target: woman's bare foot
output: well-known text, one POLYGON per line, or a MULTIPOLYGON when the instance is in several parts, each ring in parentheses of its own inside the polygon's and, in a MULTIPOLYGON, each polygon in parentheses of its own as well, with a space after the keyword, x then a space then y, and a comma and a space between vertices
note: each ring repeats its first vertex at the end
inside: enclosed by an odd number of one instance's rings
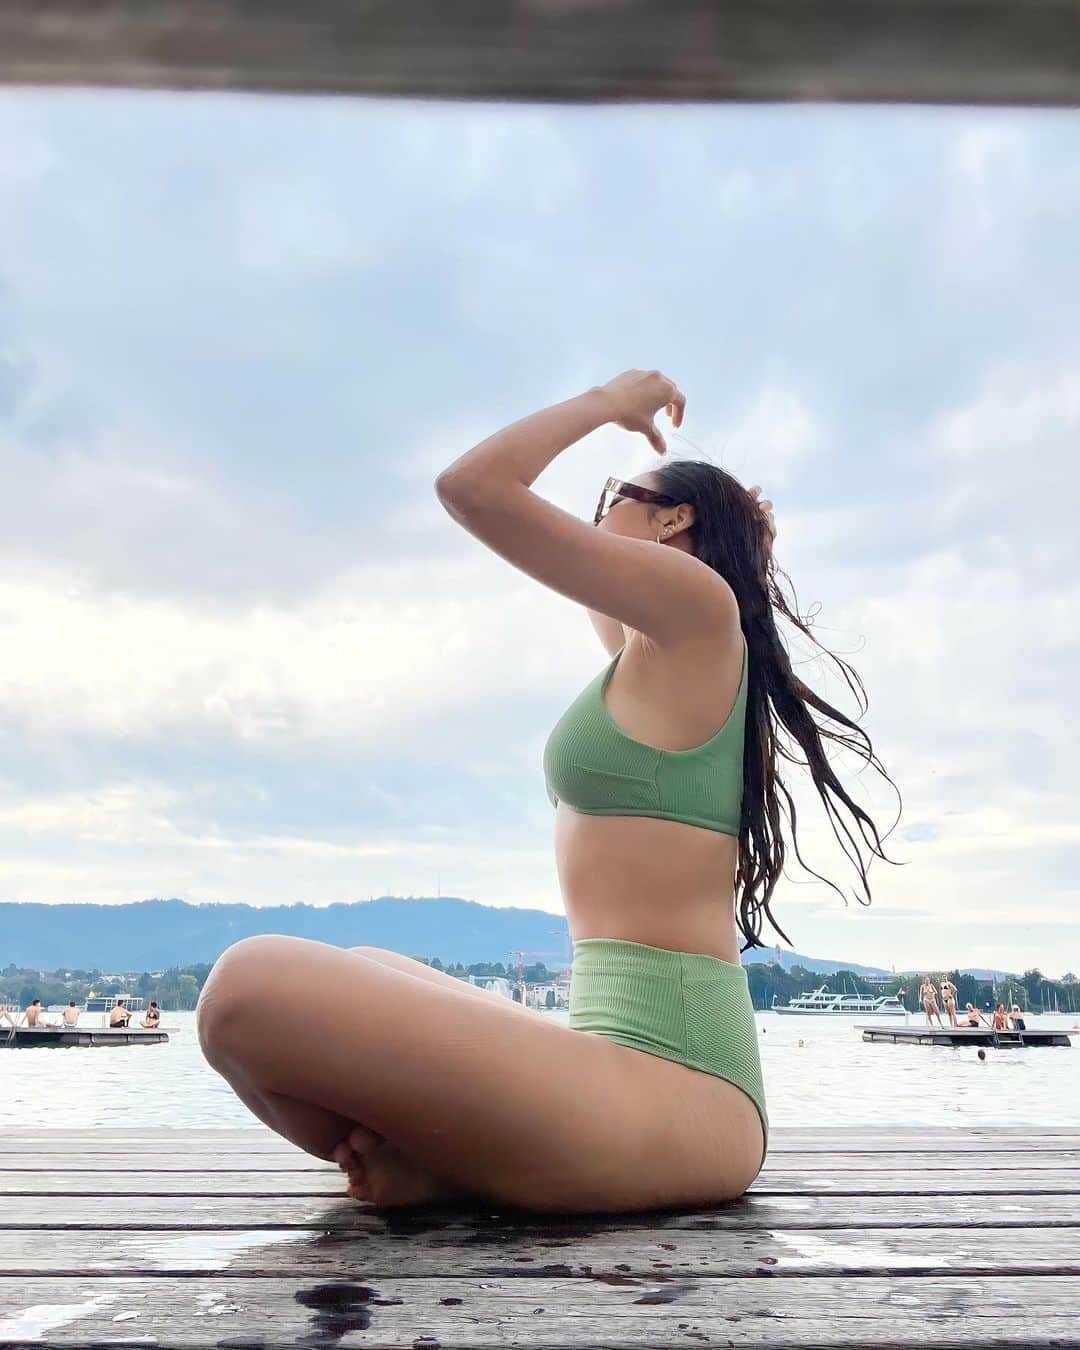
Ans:
POLYGON ((448 1180, 438 1176, 409 1159, 382 1136, 362 1126, 355 1126, 345 1140, 335 1148, 331 1157, 347 1175, 347 1194, 358 1200, 382 1207, 430 1204, 438 1201, 465 1198, 468 1193, 448 1180))

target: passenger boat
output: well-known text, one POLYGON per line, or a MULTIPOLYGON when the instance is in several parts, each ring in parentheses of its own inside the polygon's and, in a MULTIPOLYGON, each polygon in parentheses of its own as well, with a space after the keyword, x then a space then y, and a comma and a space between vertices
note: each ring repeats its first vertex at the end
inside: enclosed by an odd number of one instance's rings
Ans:
POLYGON ((875 998, 859 995, 845 995, 831 992, 826 983, 818 989, 791 999, 786 1005, 777 1004, 774 994, 771 1011, 784 1015, 817 1015, 840 1016, 849 1015, 895 1017, 906 1017, 909 1013, 896 995, 882 996, 875 998))

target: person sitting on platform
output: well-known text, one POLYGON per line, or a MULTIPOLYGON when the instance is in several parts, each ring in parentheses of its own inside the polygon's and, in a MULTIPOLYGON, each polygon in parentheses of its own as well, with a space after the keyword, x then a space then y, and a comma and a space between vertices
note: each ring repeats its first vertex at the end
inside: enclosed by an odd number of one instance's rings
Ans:
POLYGON ((80 1011, 74 1000, 71 1000, 67 1008, 63 1009, 63 1021, 65 1025, 74 1027, 78 1022, 80 1011))
POLYGON ((118 1028, 125 1029, 130 1021, 132 1015, 130 1011, 125 1007, 123 998, 118 998, 117 1002, 111 1011, 109 1019, 109 1024, 110 1028, 118 1028))
POLYGON ((1014 1030, 1022 1031, 1026 1030, 1026 1023, 1019 1006, 1013 1003, 1011 1010, 1009 1019, 1014 1030))
POLYGON ((1004 1005, 1003 1003, 998 1003, 995 1009, 993 1016, 992 1024, 995 1031, 1004 1031, 1008 1029, 1008 1020, 1004 1005))
POLYGON ((41 1023, 41 1016, 43 1011, 40 999, 34 999, 25 1011, 26 1025, 32 1028, 38 1028, 41 1023))
POLYGON ((978 1027, 983 1019, 981 1013, 976 1009, 972 1003, 968 1002, 965 1006, 965 1024, 969 1027, 978 1027))
POLYGON ((151 1001, 146 1014, 141 1022, 141 1026, 146 1029, 155 1029, 159 1026, 160 1020, 160 1010, 156 1001, 151 1001))

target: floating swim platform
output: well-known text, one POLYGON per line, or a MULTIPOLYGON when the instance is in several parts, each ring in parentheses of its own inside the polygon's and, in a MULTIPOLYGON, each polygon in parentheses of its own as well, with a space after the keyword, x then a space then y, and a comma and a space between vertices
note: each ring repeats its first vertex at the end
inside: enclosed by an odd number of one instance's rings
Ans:
POLYGON ((20 1026, 13 1028, 0 1026, 0 1048, 28 1048, 84 1046, 114 1046, 161 1043, 169 1040, 168 1032, 161 1029, 113 1028, 75 1025, 57 1028, 20 1026))
POLYGON ((855 1028, 862 1031, 863 1041, 960 1046, 965 1045, 990 1046, 997 1048, 1009 1048, 1043 1046, 1071 1046, 1071 1037, 1065 1029, 1036 1029, 996 1031, 988 1027, 946 1027, 879 1025, 870 1026, 864 1025, 855 1028))

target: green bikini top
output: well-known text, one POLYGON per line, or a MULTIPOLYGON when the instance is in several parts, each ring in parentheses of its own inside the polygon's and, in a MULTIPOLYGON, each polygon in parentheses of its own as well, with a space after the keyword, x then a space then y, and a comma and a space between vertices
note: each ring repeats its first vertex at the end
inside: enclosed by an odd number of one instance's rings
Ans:
POLYGON ((744 636, 741 680, 732 710, 720 730, 704 744, 687 750, 668 750, 647 746, 628 737, 615 723, 604 705, 604 695, 623 648, 580 694, 555 725, 545 746, 543 759, 547 794, 554 807, 560 799, 579 813, 598 815, 653 817, 679 821, 738 837, 740 827, 748 654, 744 636))

